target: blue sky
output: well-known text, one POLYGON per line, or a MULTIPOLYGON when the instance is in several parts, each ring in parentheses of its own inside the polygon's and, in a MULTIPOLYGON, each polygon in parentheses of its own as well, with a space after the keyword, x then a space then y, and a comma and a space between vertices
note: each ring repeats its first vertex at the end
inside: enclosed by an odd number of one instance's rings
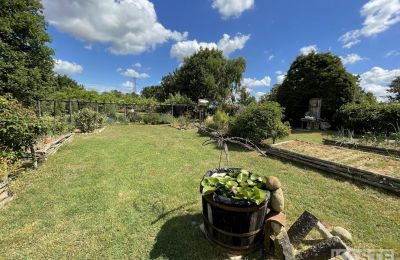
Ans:
POLYGON ((49 32, 53 39, 51 45, 56 51, 54 58, 56 62, 55 71, 69 75, 88 88, 100 90, 117 89, 126 92, 132 91, 131 75, 137 77, 137 90, 149 85, 157 85, 163 76, 174 70, 185 56, 192 54, 201 46, 221 49, 230 58, 241 56, 247 60, 247 69, 244 75, 243 85, 255 96, 267 93, 274 84, 282 80, 291 63, 301 52, 306 53, 311 50, 319 52, 330 51, 342 57, 346 67, 352 73, 361 75, 361 86, 379 96, 384 96, 386 87, 393 78, 400 75, 400 0, 332 0, 328 1, 314 0, 283 0, 279 1, 263 0, 121 0, 42 0, 49 25, 49 32))

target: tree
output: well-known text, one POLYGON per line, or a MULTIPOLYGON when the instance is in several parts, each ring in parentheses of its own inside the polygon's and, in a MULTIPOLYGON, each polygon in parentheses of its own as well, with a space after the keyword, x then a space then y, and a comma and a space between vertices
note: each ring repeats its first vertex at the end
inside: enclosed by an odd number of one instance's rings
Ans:
POLYGON ((162 86, 146 86, 148 87, 144 87, 141 92, 141 95, 146 98, 153 98, 157 100, 158 101, 163 102, 166 98, 166 94, 165 96, 164 90, 162 86))
POLYGON ((298 125, 301 119, 308 110, 309 102, 310 98, 322 98, 321 117, 326 119, 332 121, 336 112, 343 104, 361 99, 363 92, 358 85, 358 77, 354 76, 346 71, 339 57, 328 53, 317 53, 313 52, 307 55, 302 55, 298 56, 291 66, 284 81, 277 89, 276 97, 278 102, 285 108, 286 119, 290 120, 292 125, 298 125))
POLYGON ((74 80, 68 76, 66 75, 58 75, 58 73, 55 77, 55 91, 62 91, 68 89, 84 89, 84 86, 80 84, 79 84, 74 80))
POLYGON ((54 52, 47 46, 51 39, 46 30, 46 25, 43 13, 43 8, 39 0, 2 0, 0 3, 0 55, 0 94, 10 93, 16 98, 26 104, 30 104, 37 98, 42 96, 52 89, 53 79, 53 60, 51 56, 54 52))
POLYGON ((256 101, 255 97, 250 95, 250 93, 244 88, 240 88, 239 95, 239 104, 246 106, 247 106, 252 103, 255 103, 256 101))
POLYGON ((241 83, 242 77, 246 67, 246 63, 243 58, 239 58, 230 60, 226 59, 221 51, 214 49, 201 49, 191 56, 184 59, 182 66, 167 76, 163 78, 161 84, 166 94, 174 94, 179 92, 180 94, 188 97, 195 102, 200 98, 204 98, 222 103, 230 98, 234 91, 238 91, 241 83))
POLYGON ((397 76, 391 83, 387 92, 394 94, 392 97, 392 95, 388 96, 390 100, 395 101, 400 101, 400 76, 397 76))
POLYGON ((260 102, 273 101, 277 102, 277 94, 281 85, 282 84, 274 84, 274 86, 273 86, 268 94, 261 96, 260 101, 260 102))

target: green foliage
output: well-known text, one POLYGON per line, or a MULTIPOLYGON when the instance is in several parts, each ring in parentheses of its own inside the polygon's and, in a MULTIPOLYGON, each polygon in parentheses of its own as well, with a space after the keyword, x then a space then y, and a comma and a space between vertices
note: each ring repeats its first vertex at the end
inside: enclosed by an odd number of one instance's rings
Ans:
POLYGON ((52 90, 53 78, 53 61, 52 56, 55 52, 47 46, 50 41, 50 37, 46 31, 46 25, 44 17, 42 13, 42 6, 40 0, 2 0, 0 3, 0 57, 0 96, 10 92, 14 97, 26 104, 32 104, 36 98, 42 97, 52 90))
POLYGON ((309 106, 309 100, 312 98, 322 98, 322 102, 321 117, 331 121, 335 113, 343 104, 351 102, 361 98, 364 94, 357 83, 357 77, 346 71, 339 57, 328 53, 313 53, 306 55, 299 55, 291 65, 286 77, 282 84, 274 89, 271 98, 277 100, 285 110, 285 114, 288 119, 295 124, 299 124, 300 120, 308 110, 309 106))
POLYGON ((0 96, 0 146, 2 155, 9 153, 16 153, 16 155, 21 155, 31 146, 32 146, 41 135, 45 134, 45 130, 40 121, 30 109, 25 108, 17 101, 7 96, 0 96))
POLYGON ((172 94, 170 92, 168 99, 166 99, 164 103, 167 104, 185 104, 189 105, 193 104, 192 100, 186 96, 185 95, 181 95, 178 91, 178 93, 172 94))
POLYGON ((246 106, 247 106, 252 103, 256 103, 256 100, 254 96, 251 96, 249 92, 244 88, 240 88, 239 95, 240 93, 239 100, 239 104, 246 106))
POLYGON ((387 134, 396 132, 396 124, 400 122, 400 103, 390 103, 362 104, 350 103, 352 104, 347 104, 341 107, 338 114, 338 121, 343 128, 352 130, 357 133, 361 133, 372 132, 376 134, 381 133, 387 134))
POLYGON ((129 122, 134 123, 136 123, 141 122, 142 118, 141 115, 136 112, 129 111, 127 114, 127 118, 129 122))
POLYGON ((288 123, 282 123, 283 111, 277 102, 262 102, 264 103, 251 104, 247 107, 234 118, 230 124, 229 133, 230 136, 236 136, 248 139, 256 144, 260 144, 264 139, 271 138, 275 139, 287 136, 289 133, 289 127, 288 123))
POLYGON ((229 124, 230 118, 228 114, 220 110, 217 110, 214 116, 210 116, 206 118, 205 122, 205 126, 209 128, 213 129, 223 134, 227 133, 228 131, 229 124))
POLYGON ((395 101, 400 101, 400 76, 397 76, 391 83, 389 86, 388 91, 389 93, 393 94, 393 96, 389 96, 390 100, 395 101))
POLYGON ((223 102, 231 96, 234 91, 239 89, 243 73, 246 67, 246 61, 242 58, 238 58, 230 60, 226 59, 221 51, 213 49, 202 49, 189 57, 185 58, 183 65, 171 74, 163 78, 161 84, 165 93, 171 94, 180 93, 185 96, 189 97, 192 101, 196 102, 201 98, 223 102))
POLYGON ((127 124, 129 123, 129 119, 123 114, 122 114, 119 113, 115 115, 115 121, 120 124, 127 124))
POLYGON ((67 133, 72 132, 74 126, 69 123, 67 118, 65 117, 55 117, 45 116, 40 118, 40 121, 44 131, 46 135, 59 135, 67 133))
POLYGON ((144 87, 141 92, 141 96, 148 99, 154 99, 160 102, 161 102, 165 101, 166 97, 166 95, 162 86, 147 86, 149 87, 144 87))
POLYGON ((190 128, 192 123, 191 118, 187 115, 182 115, 176 118, 172 117, 172 120, 171 125, 176 128, 181 130, 185 130, 190 128))
POLYGON ((161 118, 161 116, 159 114, 155 113, 151 113, 147 114, 144 114, 142 117, 143 123, 145 124, 149 124, 154 125, 158 124, 161 118))
POLYGON ((88 133, 92 132, 96 129, 104 125, 106 120, 104 116, 90 109, 86 108, 85 108, 74 115, 74 119, 76 127, 84 133, 88 133))
POLYGON ((208 195, 214 193, 233 199, 238 200, 248 200, 258 205, 262 203, 267 197, 265 182, 266 182, 266 178, 263 176, 259 176, 255 174, 250 173, 244 169, 238 172, 217 173, 203 179, 202 184, 202 195, 208 195))

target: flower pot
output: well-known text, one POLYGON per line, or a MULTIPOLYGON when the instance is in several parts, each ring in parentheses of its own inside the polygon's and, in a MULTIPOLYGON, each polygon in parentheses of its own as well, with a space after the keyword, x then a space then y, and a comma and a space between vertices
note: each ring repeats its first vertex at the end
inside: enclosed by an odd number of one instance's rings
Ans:
MULTIPOLYGON (((269 192, 267 192, 267 200, 258 205, 248 200, 236 200, 221 196, 214 193, 206 196, 202 196, 202 208, 205 234, 208 239, 217 244, 230 251, 239 252, 246 252, 251 251, 259 247, 263 241, 263 232, 265 216, 268 212, 267 206, 269 197, 269 192)), ((239 171, 240 173, 241 168, 221 168, 208 171, 203 178, 211 176, 216 173, 239 171)), ((200 184, 200 192, 202 188, 200 184)))

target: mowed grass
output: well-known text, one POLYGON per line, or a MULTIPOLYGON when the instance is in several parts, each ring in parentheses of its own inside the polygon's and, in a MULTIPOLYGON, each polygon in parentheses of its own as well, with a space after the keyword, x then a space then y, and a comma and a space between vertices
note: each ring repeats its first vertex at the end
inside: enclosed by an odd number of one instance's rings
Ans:
MULTIPOLYGON (((155 259, 220 259, 226 257, 221 251, 208 243, 198 228, 201 221, 201 203, 199 191, 199 180, 206 171, 218 166, 219 152, 213 145, 201 146, 207 138, 198 136, 195 130, 179 131, 168 126, 153 126, 129 125, 125 126, 111 126, 98 135, 77 135, 72 142, 64 146, 37 170, 28 171, 13 182, 13 189, 16 193, 16 198, 4 208, 0 209, 0 258, 83 258, 98 259, 106 258, 155 259)), ((340 225, 351 231, 355 241, 354 248, 390 248, 400 252, 400 207, 399 198, 365 186, 357 186, 344 180, 332 178, 325 174, 270 158, 265 159, 253 152, 232 149, 230 166, 245 168, 263 175, 275 175, 281 179, 286 201, 286 212, 289 224, 293 223, 304 210, 310 211, 329 227, 340 225)))

